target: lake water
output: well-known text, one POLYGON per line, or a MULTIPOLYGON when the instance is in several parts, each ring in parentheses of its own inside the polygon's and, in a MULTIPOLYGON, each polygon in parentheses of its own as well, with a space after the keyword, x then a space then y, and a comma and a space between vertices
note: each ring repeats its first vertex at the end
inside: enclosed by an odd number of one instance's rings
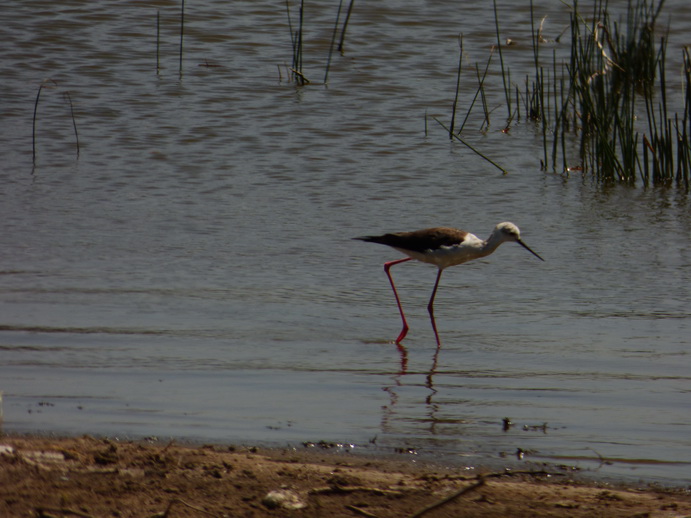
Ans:
MULTIPOLYGON (((434 120, 449 121, 456 82, 460 32, 466 52, 458 114, 463 117, 477 88, 476 63, 483 69, 496 38, 491 3, 438 1, 355 3, 342 54, 333 53, 328 86, 322 85, 338 2, 306 2, 304 72, 314 83, 300 88, 287 80, 292 50, 285 6, 272 2, 207 0, 187 3, 182 76, 179 71, 179 3, 173 2, 25 1, 0 7, 0 222, 0 389, 4 394, 2 431, 168 438, 231 443, 298 445, 304 441, 338 442, 355 451, 427 456, 471 465, 518 462, 551 462, 601 476, 677 485, 691 485, 691 215, 688 196, 676 190, 597 186, 589 179, 540 170, 541 132, 534 124, 520 119, 504 134, 506 111, 496 57, 486 85, 493 120, 481 133, 482 112, 475 110, 462 136, 510 172, 506 175, 449 137, 434 120), (526 242, 547 261, 543 263, 513 243, 504 245, 493 256, 445 271, 435 305, 442 347, 437 351, 425 306, 437 271, 424 264, 408 262, 392 269, 411 326, 404 356, 393 344, 401 322, 382 264, 402 256, 392 249, 351 240, 355 236, 444 225, 464 228, 486 238, 497 222, 516 222, 526 242), (32 119, 36 94, 43 81, 36 126, 36 161, 32 162, 32 119), (78 159, 67 93, 73 104, 81 149, 78 159), (160 72, 156 70, 156 12, 160 13, 160 72), (504 417, 515 425, 503 431, 504 417)), ((519 43, 503 51, 517 82, 531 71, 529 3, 498 2, 503 36, 519 43)), ((661 19, 670 24, 669 69, 676 70, 691 26, 691 5, 679 0, 666 2, 661 19)), ((549 51, 565 52, 569 44, 554 42, 569 21, 563 3, 535 2, 549 51)))

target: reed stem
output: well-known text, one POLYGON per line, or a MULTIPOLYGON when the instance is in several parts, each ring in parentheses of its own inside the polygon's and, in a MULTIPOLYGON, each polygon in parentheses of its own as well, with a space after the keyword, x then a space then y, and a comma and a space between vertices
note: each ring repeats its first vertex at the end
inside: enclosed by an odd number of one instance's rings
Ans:
POLYGON ((343 0, 339 0, 339 2, 336 19, 335 21, 330 44, 329 49, 325 74, 324 79, 324 84, 327 85, 328 83, 328 76, 336 37, 338 31, 338 27, 342 6, 343 0))
POLYGON ((512 117, 511 97, 510 88, 510 77, 507 81, 507 73, 504 64, 502 49, 503 46, 501 41, 496 0, 493 0, 493 5, 498 52, 499 56, 502 78, 507 109, 508 113, 507 117, 507 121, 510 121, 512 117))
POLYGON ((179 58, 179 74, 182 78, 183 70, 183 51, 184 29, 185 7, 185 0, 181 0, 180 30, 179 58))
POLYGON ((344 22, 342 31, 341 32, 341 36, 338 47, 339 52, 342 53, 344 52, 344 44, 347 27, 350 19, 354 4, 354 0, 351 0, 346 14, 346 18, 344 22))
POLYGON ((70 109, 70 113, 76 142, 77 158, 79 158, 80 154, 80 148, 79 137, 76 123, 76 119, 74 113, 74 109, 71 97, 70 92, 66 90, 64 94, 68 102, 70 109))
MULTIPOLYGON (((53 79, 48 79, 40 84, 35 100, 32 122, 32 161, 35 166, 36 162, 36 145, 37 141, 36 137, 37 123, 37 116, 39 103, 43 89, 49 81, 53 87, 57 87, 58 85, 53 79)), ((69 91, 65 91, 63 94, 64 99, 66 100, 70 109, 70 113, 73 129, 75 135, 77 156, 78 159, 80 155, 80 145, 73 103, 69 91)))
POLYGON ((39 87, 35 101, 32 123, 32 160, 35 165, 36 159, 36 133, 37 111, 41 93, 44 85, 42 82, 39 87))
POLYGON ((439 124, 451 135, 465 146, 473 152, 494 166, 498 169, 504 174, 508 174, 507 170, 499 165, 488 157, 476 149, 465 141, 457 134, 452 132, 440 121, 435 117, 432 118, 439 124))
POLYGON ((156 17, 156 74, 159 75, 160 73, 160 10, 157 10, 156 17))
POLYGON ((462 68, 463 50, 463 35, 459 35, 459 45, 460 49, 458 65, 457 70, 457 77, 455 94, 454 99, 452 106, 452 113, 450 125, 450 133, 449 137, 451 141, 453 139, 452 135, 454 131, 455 126, 456 108, 457 110, 458 99, 460 88, 460 81, 462 68))

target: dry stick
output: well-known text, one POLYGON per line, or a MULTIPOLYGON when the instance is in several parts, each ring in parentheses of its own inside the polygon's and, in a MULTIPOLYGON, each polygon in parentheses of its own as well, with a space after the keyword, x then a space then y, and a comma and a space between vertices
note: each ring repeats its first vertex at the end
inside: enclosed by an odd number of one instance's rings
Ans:
POLYGON ((436 122, 440 124, 443 128, 455 138, 472 151, 482 158, 490 163, 503 172, 503 174, 508 174, 508 171, 493 161, 489 158, 478 151, 469 144, 464 141, 459 135, 455 133, 451 133, 449 129, 441 122, 435 117, 433 117, 436 122))
POLYGON ((422 509, 409 517, 410 518, 418 518, 424 514, 441 506, 465 494, 482 486, 485 482, 487 478, 499 478, 507 476, 523 475, 538 476, 544 476, 565 475, 561 473, 554 473, 543 470, 534 471, 530 470, 520 470, 516 471, 511 471, 488 473, 479 475, 475 478, 478 480, 473 484, 465 487, 446 497, 422 509))
POLYGON ((333 50, 338 29, 338 25, 342 8, 342 4, 343 0, 340 0, 338 8, 330 45, 329 52, 327 60, 327 64, 324 79, 324 84, 327 85, 328 83, 328 75, 330 67, 333 50))
POLYGON ((365 492, 370 492, 378 495, 393 496, 400 496, 404 493, 400 490, 383 489, 375 487, 363 486, 326 486, 324 487, 320 487, 309 490, 310 494, 346 493, 365 492))
POLYGON ((377 518, 377 516, 362 509, 353 505, 346 505, 345 508, 357 514, 359 514, 366 517, 367 518, 377 518))
POLYGON ((71 117, 73 125, 76 141, 77 154, 77 158, 79 158, 80 152, 79 137, 76 124, 76 118, 75 120, 73 105, 69 91, 66 90, 64 94, 68 101, 70 108, 71 117))
POLYGON ((311 83, 307 77, 301 72, 298 70, 294 68, 293 68, 288 69, 292 72, 293 72, 294 76, 300 79, 302 85, 311 83))
POLYGON ((47 517, 52 515, 46 513, 58 513, 62 515, 72 516, 76 516, 80 518, 93 518, 93 515, 88 514, 68 508, 36 508, 37 516, 42 517, 47 517))
POLYGON ((159 453, 159 454, 163 454, 167 452, 175 443, 176 442, 175 439, 171 439, 162 449, 159 453))
POLYGON ((566 473, 555 472, 542 469, 543 470, 511 470, 507 468, 505 471, 485 473, 480 475, 485 479, 494 478, 501 478, 518 476, 545 477, 567 477, 566 473))
POLYGON ((344 50, 344 41, 347 27, 353 8, 354 0, 351 0, 346 16, 341 34, 341 38, 339 44, 338 49, 341 54, 344 50))
POLYGON ((169 503, 165 511, 152 515, 151 518, 167 518, 174 504, 178 503, 183 505, 198 512, 212 516, 216 516, 215 514, 207 511, 201 508, 194 506, 183 500, 179 498, 173 498, 169 503))
POLYGON ((418 518, 431 511, 446 504, 451 501, 459 497, 484 485, 485 483, 485 478, 481 475, 476 483, 463 488, 440 500, 418 511, 408 518, 418 518))

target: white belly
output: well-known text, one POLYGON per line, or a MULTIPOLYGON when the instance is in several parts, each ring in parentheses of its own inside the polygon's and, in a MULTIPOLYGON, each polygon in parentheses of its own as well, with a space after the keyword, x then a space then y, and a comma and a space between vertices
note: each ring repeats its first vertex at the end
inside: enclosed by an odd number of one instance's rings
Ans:
POLYGON ((433 251, 427 251, 423 253, 402 249, 397 249, 401 252, 419 261, 435 265, 441 269, 460 264, 483 256, 482 250, 471 246, 463 245, 461 246, 442 247, 433 251))

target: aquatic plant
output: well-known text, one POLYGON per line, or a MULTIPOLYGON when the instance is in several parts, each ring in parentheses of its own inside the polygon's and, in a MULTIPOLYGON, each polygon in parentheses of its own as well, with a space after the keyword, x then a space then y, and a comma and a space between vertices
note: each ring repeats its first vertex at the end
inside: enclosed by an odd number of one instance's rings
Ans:
MULTIPOLYGON (((599 181, 649 185, 676 185, 689 190, 691 161, 691 57, 686 49, 683 53, 684 70, 682 79, 684 95, 683 109, 679 114, 669 109, 666 69, 666 35, 658 35, 656 23, 665 0, 629 0, 622 21, 613 21, 606 0, 594 0, 587 17, 580 15, 578 1, 571 5, 570 25, 556 40, 561 41, 565 32, 571 37, 567 56, 559 58, 554 47, 549 55, 543 56, 542 49, 546 40, 543 35, 544 17, 538 24, 532 0, 530 6, 530 18, 533 71, 526 74, 523 87, 511 82, 511 72, 503 56, 498 11, 494 3, 496 38, 507 114, 505 130, 523 113, 525 119, 535 123, 542 136, 541 164, 543 168, 565 173, 579 171, 591 175, 599 181), (515 92, 515 109, 511 93, 515 92)), ((455 131, 455 120, 461 71, 459 62, 452 116, 451 131, 455 131)), ((478 71, 479 88, 470 103, 469 114, 478 97, 483 100, 486 69, 482 79, 478 71)), ((483 126, 489 124, 489 110, 483 101, 485 116, 483 126)))
MULTIPOLYGON (((301 86, 312 83, 304 74, 303 69, 303 54, 304 0, 300 0, 299 19, 297 29, 293 30, 293 24, 292 20, 289 0, 286 0, 286 6, 293 53, 292 54, 292 62, 289 68, 291 80, 301 86)), ((338 35, 340 18, 343 4, 343 0, 340 0, 332 32, 332 36, 327 59, 323 84, 328 84, 328 77, 337 35, 338 35)), ((340 31, 341 35, 338 47, 339 52, 343 53, 345 36, 347 28, 353 8, 354 0, 351 0, 346 15, 345 20, 340 31)))
POLYGON ((159 75, 160 73, 160 10, 157 10, 156 15, 156 74, 159 75))
POLYGON ((180 32, 179 55, 179 75, 182 76, 183 66, 183 51, 184 29, 185 7, 185 1, 181 0, 180 28, 180 32))
POLYGON ((508 113, 507 122, 507 126, 510 124, 513 117, 511 104, 512 102, 510 88, 510 70, 505 67, 502 50, 502 45, 500 33, 499 20, 497 9, 496 0, 493 0, 493 7, 495 23, 495 29, 497 40, 496 48, 498 50, 505 97, 508 113))
POLYGON ((354 0, 351 0, 346 14, 346 18, 344 22, 343 27, 341 31, 341 36, 338 47, 338 51, 343 54, 344 50, 344 46, 345 36, 348 24, 353 10, 354 0))
MULTIPOLYGON (((44 88, 58 88, 58 83, 52 79, 47 79, 40 84, 35 100, 32 122, 32 160, 35 165, 36 161, 36 145, 37 141, 36 136, 38 108, 42 92, 44 88)), ((69 105, 71 119, 76 141, 76 150, 77 158, 79 158, 80 150, 79 137, 74 112, 74 108, 70 94, 67 90, 63 92, 63 97, 69 105)))
MULTIPOLYGON (((460 89, 460 81, 462 69, 463 53, 463 35, 459 36, 459 45, 460 49, 455 96, 452 109, 451 121, 448 127, 436 118, 433 119, 448 133, 450 140, 457 140, 473 152, 494 166, 505 174, 509 173, 506 169, 491 159, 484 153, 472 146, 461 137, 462 132, 470 116, 478 97, 481 97, 484 113, 484 117, 481 129, 489 126, 489 119, 490 111, 486 99, 484 88, 485 81, 490 65, 492 58, 491 52, 482 76, 479 73, 479 66, 476 66, 478 85, 477 89, 459 129, 455 132, 455 124, 458 100, 460 89)), ((425 114, 425 135, 427 135, 427 114, 425 114)))
MULTIPOLYGON (((566 156, 567 133, 577 139, 581 163, 575 167, 603 182, 619 182, 633 185, 640 180, 645 186, 675 183, 688 189, 689 179, 689 148, 687 126, 689 119, 689 72, 685 78, 686 102, 681 116, 668 113, 666 74, 666 38, 662 35, 656 44, 656 21, 665 0, 653 5, 644 0, 628 1, 624 24, 612 21, 606 0, 596 0, 588 22, 580 14, 575 3, 570 21, 571 48, 568 63, 559 63, 554 55, 550 66, 543 66, 539 54, 539 43, 533 23, 533 46, 535 58, 535 78, 533 85, 531 112, 541 124, 543 135, 543 165, 554 170, 569 171, 566 156)), ((688 55, 685 50, 683 62, 688 63, 688 55)))
POLYGON ((292 56, 292 63, 290 70, 293 75, 293 79, 298 85, 303 85, 309 82, 302 72, 303 54, 303 31, 304 9, 304 0, 301 0, 299 11, 299 21, 297 30, 294 31, 291 17, 289 0, 286 0, 286 6, 293 53, 292 56))

